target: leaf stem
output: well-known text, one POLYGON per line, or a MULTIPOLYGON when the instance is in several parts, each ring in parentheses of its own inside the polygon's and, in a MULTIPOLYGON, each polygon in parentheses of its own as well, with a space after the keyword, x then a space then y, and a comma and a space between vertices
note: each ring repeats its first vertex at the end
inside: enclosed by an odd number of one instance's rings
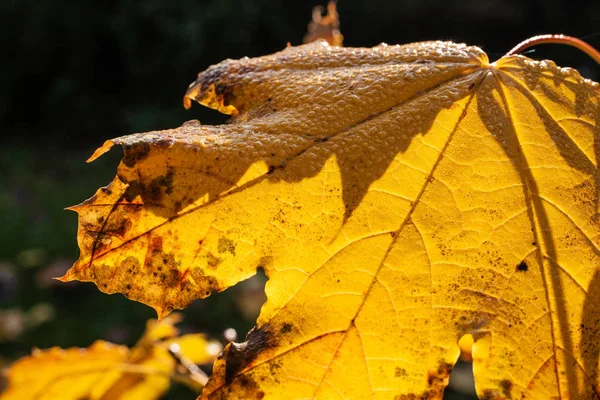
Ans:
POLYGON ((547 34, 545 35, 540 35, 532 37, 521 42, 508 52, 505 56, 509 56, 517 54, 530 47, 541 44, 565 44, 577 48, 589 56, 600 65, 600 52, 587 43, 577 38, 560 34, 547 34))
POLYGON ((208 377, 198 368, 200 372, 188 373, 182 373, 176 370, 172 373, 171 373, 143 365, 135 364, 125 364, 119 368, 124 372, 132 374, 151 375, 157 375, 165 377, 184 385, 197 392, 200 392, 208 380, 208 377))

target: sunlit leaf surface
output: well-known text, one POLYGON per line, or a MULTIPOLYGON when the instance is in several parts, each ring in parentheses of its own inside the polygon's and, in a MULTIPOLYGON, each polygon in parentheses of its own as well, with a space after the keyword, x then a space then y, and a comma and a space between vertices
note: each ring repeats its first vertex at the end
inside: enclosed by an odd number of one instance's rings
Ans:
POLYGON ((103 292, 123 294, 154 307, 160 316, 231 286, 263 268, 269 280, 265 289, 268 299, 245 343, 228 345, 203 393, 202 398, 333 398, 439 399, 460 352, 457 341, 467 333, 473 336, 474 375, 479 396, 488 399, 597 399, 600 304, 598 182, 600 88, 571 70, 513 55, 491 64, 481 49, 443 42, 364 48, 337 48, 318 42, 258 58, 223 62, 201 73, 186 95, 187 106, 193 100, 233 115, 230 125, 204 126, 191 122, 177 129, 126 136, 107 142, 93 158, 119 143, 126 153, 113 182, 75 209, 79 214, 80 258, 63 280, 94 281, 103 292))

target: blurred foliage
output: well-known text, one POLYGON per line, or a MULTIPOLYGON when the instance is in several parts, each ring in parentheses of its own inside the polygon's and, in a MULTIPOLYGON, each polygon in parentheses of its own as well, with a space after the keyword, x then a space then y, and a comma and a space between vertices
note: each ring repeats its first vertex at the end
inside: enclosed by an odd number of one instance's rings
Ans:
MULTIPOLYGON (((315 5, 325 5, 326 0, 190 0, 174 2, 121 0, 71 2, 51 0, 3 0, 0 4, 0 45, 4 60, 0 65, 0 251, 0 308, 5 327, 0 329, 0 363, 27 354, 32 346, 87 346, 96 338, 131 345, 154 311, 119 295, 105 296, 90 284, 57 284, 49 278, 61 275, 76 257, 76 215, 62 210, 67 206, 79 203, 111 180, 121 154, 117 150, 88 166, 83 161, 106 139, 128 133, 174 127, 189 119, 199 119, 204 124, 222 123, 228 118, 216 112, 196 106, 186 113, 181 104, 182 96, 199 71, 226 58, 264 55, 283 49, 288 41, 300 45, 315 5)), ((600 2, 564 0, 461 0, 442 2, 431 0, 369 1, 339 0, 338 6, 345 46, 372 46, 384 41, 391 44, 434 39, 447 39, 482 46, 493 59, 502 55, 521 40, 539 33, 564 33, 585 39, 600 48, 600 2)), ((185 313, 184 331, 204 331, 216 337, 227 327, 235 328, 243 339, 262 300, 262 279, 194 303, 185 313)), ((557 46, 541 46, 527 56, 554 59, 559 65, 577 67, 586 77, 599 80, 600 68, 575 49, 557 46)), ((178 397, 176 389, 168 398, 190 398, 189 393, 178 397)))
MULTIPOLYGON (((62 146, 80 146, 92 140, 99 144, 103 138, 138 131, 162 129, 180 125, 185 119, 198 118, 204 123, 223 122, 225 118, 212 111, 196 109, 187 114, 180 105, 183 93, 198 71, 226 58, 264 55, 284 48, 287 42, 300 44, 313 8, 319 1, 255 0, 204 0, 169 2, 154 0, 59 2, 52 0, 4 0, 0 6, 1 47, 8 61, 1 64, 0 127, 7 137, 24 137, 63 141, 62 146)), ((538 33, 565 33, 579 37, 598 33, 600 28, 600 2, 594 0, 579 2, 564 0, 467 0, 442 2, 431 0, 374 1, 367 2, 341 0, 338 5, 346 46, 371 46, 383 41, 393 44, 433 39, 450 39, 484 47, 486 51, 499 56, 523 39, 538 33)), ((562 64, 578 66, 589 61, 575 50, 554 48, 551 55, 565 53, 562 64)), ((542 55, 546 55, 546 49, 539 48, 542 55)))

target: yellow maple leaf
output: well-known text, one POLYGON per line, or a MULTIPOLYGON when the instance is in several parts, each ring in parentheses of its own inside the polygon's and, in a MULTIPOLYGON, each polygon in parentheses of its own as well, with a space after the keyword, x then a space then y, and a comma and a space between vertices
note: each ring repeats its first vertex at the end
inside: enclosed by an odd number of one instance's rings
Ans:
POLYGON ((126 152, 113 182, 75 209, 79 215, 80 258, 62 280, 94 281, 103 292, 123 294, 154 307, 161 316, 249 277, 261 266, 269 278, 266 287, 267 301, 245 343, 227 345, 201 398, 440 398, 460 352, 458 340, 471 334, 476 392, 483 398, 595 398, 598 388, 600 296, 598 190, 600 91, 598 84, 582 79, 576 71, 512 55, 491 63, 481 49, 447 42, 433 42, 369 48, 340 48, 317 42, 259 58, 226 61, 202 72, 186 94, 187 105, 191 99, 235 116, 231 124, 219 126, 188 124, 176 129, 125 136, 107 142, 92 156, 92 160, 119 143, 126 152))
POLYGON ((172 379, 183 383, 199 391, 207 380, 193 363, 199 364, 213 361, 216 355, 208 350, 209 342, 200 334, 190 334, 178 337, 178 329, 173 325, 181 320, 177 314, 172 314, 159 323, 155 320, 150 320, 145 333, 135 346, 130 350, 126 346, 116 345, 103 341, 97 341, 88 348, 77 348, 63 349, 56 347, 46 350, 34 350, 32 355, 19 360, 7 370, 8 389, 0 395, 0 400, 20 400, 27 399, 50 400, 147 400, 158 399, 169 387, 172 379), (187 371, 183 374, 178 374, 176 369, 179 365, 187 371), (178 354, 172 355, 173 349, 178 354))

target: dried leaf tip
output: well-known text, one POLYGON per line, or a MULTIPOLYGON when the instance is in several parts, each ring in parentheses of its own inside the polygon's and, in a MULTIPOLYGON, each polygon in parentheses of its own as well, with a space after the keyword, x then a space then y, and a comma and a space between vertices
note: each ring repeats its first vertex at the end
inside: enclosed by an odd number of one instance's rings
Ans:
POLYGON ((157 315, 157 322, 161 322, 167 317, 171 314, 172 310, 171 308, 167 308, 153 305, 150 306, 156 311, 157 315))
POLYGON ((86 163, 89 163, 95 160, 99 157, 107 152, 112 148, 114 144, 115 143, 110 140, 108 140, 104 142, 104 144, 97 149, 95 151, 86 161, 86 163))
POLYGON ((183 98, 183 105, 186 110, 190 109, 192 104, 191 101, 190 97, 189 99, 187 92, 186 94, 183 98))
POLYGON ((64 283, 73 281, 77 279, 71 271, 71 268, 70 270, 66 272, 63 276, 59 277, 54 277, 51 279, 60 281, 64 283))
POLYGON ((511 49, 505 56, 509 56, 517 54, 528 48, 541 44, 565 44, 576 48, 588 55, 600 65, 600 52, 594 48, 594 47, 578 38, 560 34, 546 34, 532 37, 523 41, 511 49))

